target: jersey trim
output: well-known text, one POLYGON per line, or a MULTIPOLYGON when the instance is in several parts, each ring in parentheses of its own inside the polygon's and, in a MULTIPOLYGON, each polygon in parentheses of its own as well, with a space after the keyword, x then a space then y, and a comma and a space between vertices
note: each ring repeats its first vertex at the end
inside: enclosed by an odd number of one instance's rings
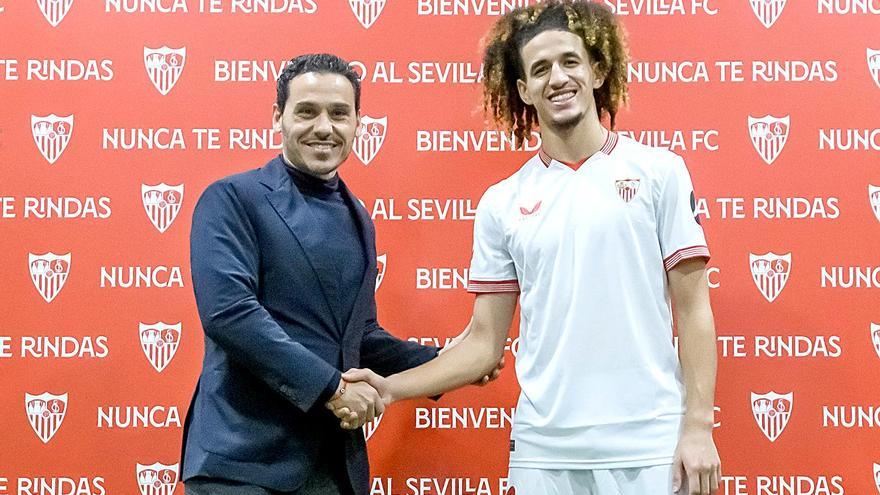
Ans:
POLYGON ((488 293, 511 292, 519 292, 519 287, 518 282, 515 278, 511 280, 489 281, 469 280, 467 291, 471 293, 488 293))
MULTIPOLYGON (((605 142, 598 152, 608 155, 615 149, 618 139, 617 133, 613 131, 608 131, 605 142)), ((585 158, 578 163, 570 163, 559 160, 556 161, 574 170, 576 170, 593 156, 592 155, 585 158)), ((545 167, 548 167, 554 159, 551 157, 541 148, 538 155, 545 167)))
POLYGON ((667 272, 679 263, 687 259, 699 257, 710 259, 710 254, 707 246, 703 245, 699 245, 697 246, 692 246, 683 248, 676 251, 671 255, 664 259, 664 267, 667 272))

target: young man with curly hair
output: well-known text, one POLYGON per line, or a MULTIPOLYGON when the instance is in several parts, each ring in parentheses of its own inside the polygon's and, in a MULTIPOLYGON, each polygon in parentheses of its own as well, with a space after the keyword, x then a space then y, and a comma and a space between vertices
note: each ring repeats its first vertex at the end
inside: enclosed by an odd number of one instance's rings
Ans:
POLYGON ((491 369, 501 354, 518 299, 521 305, 520 348, 515 367, 521 388, 510 444, 510 483, 518 495, 569 494, 629 495, 710 494, 718 491, 720 462, 712 436, 716 357, 714 328, 705 270, 709 252, 694 207, 693 187, 683 159, 667 150, 646 147, 613 131, 618 110, 627 98, 626 78, 627 56, 622 29, 610 11, 599 3, 553 0, 515 10, 500 19, 489 34, 485 58, 485 108, 494 120, 521 140, 536 126, 542 135, 542 149, 510 177, 489 188, 478 204, 469 290, 477 293, 470 333, 461 344, 433 361, 383 380, 366 369, 345 374, 344 380, 368 380, 387 402, 435 394, 470 383, 491 369), (674 306, 680 342, 680 360, 673 345, 671 300, 674 306))

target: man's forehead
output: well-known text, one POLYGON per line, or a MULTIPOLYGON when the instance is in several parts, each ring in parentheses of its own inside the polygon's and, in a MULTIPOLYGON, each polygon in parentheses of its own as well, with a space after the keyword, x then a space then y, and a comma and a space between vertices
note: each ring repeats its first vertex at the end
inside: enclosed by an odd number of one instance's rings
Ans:
POLYGON ((291 101, 314 100, 329 101, 354 105, 354 89, 350 81, 344 75, 333 73, 308 72, 294 77, 289 83, 289 97, 291 101))
POLYGON ((552 59, 569 53, 573 53, 583 56, 587 55, 583 40, 577 35, 571 32, 562 30, 547 30, 536 35, 522 46, 520 53, 524 62, 528 65, 540 60, 552 59))

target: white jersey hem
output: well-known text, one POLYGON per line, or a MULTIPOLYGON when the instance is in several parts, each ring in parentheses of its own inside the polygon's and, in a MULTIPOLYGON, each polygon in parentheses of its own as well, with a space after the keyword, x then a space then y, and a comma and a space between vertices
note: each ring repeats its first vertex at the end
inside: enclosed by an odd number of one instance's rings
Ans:
POLYGON ((527 460, 519 459, 515 461, 511 460, 509 463, 509 468, 524 468, 547 469, 570 470, 618 469, 646 467, 671 464, 674 460, 673 456, 658 457, 616 461, 582 461, 560 460, 527 460))

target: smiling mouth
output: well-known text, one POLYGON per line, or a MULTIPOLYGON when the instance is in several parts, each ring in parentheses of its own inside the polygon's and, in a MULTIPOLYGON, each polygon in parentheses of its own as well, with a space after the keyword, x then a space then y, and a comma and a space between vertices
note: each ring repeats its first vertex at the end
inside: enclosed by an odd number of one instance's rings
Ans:
POLYGON ((573 99, 576 94, 576 90, 568 90, 553 94, 548 98, 552 103, 557 104, 565 103, 573 99))
POLYGON ((329 142, 313 142, 305 144, 312 149, 319 152, 327 152, 333 150, 337 146, 335 143, 329 142))

